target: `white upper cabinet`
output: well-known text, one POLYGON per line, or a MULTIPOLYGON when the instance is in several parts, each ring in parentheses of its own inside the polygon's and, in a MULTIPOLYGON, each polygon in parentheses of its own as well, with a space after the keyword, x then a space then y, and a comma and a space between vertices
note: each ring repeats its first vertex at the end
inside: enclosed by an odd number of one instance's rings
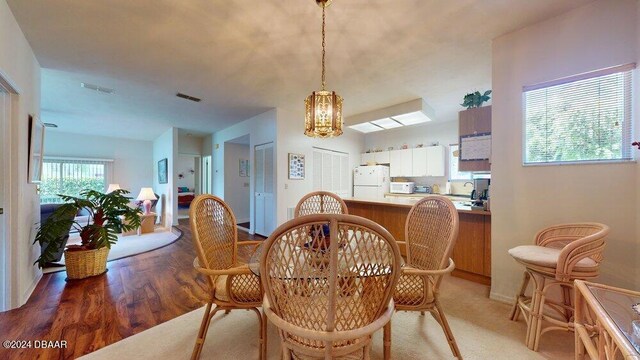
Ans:
POLYGON ((426 162, 427 170, 427 176, 445 176, 445 150, 444 146, 437 145, 439 146, 431 146, 426 148, 427 164, 426 162))
POLYGON ((375 160, 375 153, 362 153, 361 156, 361 160, 360 164, 362 165, 366 165, 367 163, 374 162, 375 160))
POLYGON ((390 177, 415 177, 438 176, 445 176, 445 147, 440 145, 418 148, 366 153, 361 154, 361 164, 366 165, 367 163, 374 162, 378 164, 390 164, 390 177))
POLYGON ((390 152, 388 151, 383 151, 379 152, 361 153, 361 165, 366 165, 367 163, 374 162, 378 164, 389 164, 390 162, 390 152))
POLYGON ((413 160, 412 149, 404 149, 402 150, 394 150, 390 151, 390 177, 413 176, 413 160))
POLYGON ((412 176, 417 177, 423 177, 428 176, 427 169, 428 160, 427 155, 427 148, 421 147, 423 148, 416 148, 412 149, 412 176))

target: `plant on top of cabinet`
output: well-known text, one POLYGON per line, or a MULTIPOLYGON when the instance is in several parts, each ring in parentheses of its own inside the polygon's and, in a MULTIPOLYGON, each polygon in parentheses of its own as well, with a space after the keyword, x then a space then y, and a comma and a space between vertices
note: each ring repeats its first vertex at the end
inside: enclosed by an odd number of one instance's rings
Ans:
POLYGON ((492 93, 492 90, 486 90, 483 95, 478 91, 471 93, 466 94, 463 99, 461 106, 465 107, 469 109, 476 107, 481 107, 483 103, 488 101, 492 97, 488 96, 492 93))

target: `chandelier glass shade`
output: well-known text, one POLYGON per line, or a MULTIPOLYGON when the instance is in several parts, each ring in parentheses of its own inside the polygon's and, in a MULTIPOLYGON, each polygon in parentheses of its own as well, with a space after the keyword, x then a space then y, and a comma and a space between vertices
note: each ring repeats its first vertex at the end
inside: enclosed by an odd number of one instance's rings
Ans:
POLYGON ((337 136, 343 134, 342 127, 343 120, 342 111, 343 99, 333 91, 325 90, 326 81, 325 80, 325 52, 326 47, 325 38, 325 8, 330 5, 331 0, 315 0, 317 4, 321 7, 323 12, 322 31, 322 89, 311 93, 305 100, 305 135, 312 137, 325 138, 337 136))

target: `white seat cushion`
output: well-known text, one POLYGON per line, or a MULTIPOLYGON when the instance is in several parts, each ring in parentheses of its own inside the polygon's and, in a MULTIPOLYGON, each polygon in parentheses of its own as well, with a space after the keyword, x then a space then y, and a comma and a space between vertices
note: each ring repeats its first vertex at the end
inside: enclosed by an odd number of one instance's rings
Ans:
MULTIPOLYGON (((556 268, 561 249, 550 248, 546 247, 531 245, 522 245, 508 250, 509 254, 517 260, 522 262, 545 267, 556 268)), ((593 259, 586 257, 579 261, 574 268, 589 268, 596 267, 598 264, 593 259)))
POLYGON ((216 278, 215 285, 215 291, 214 295, 216 299, 227 302, 230 300, 229 295, 227 292, 226 285, 227 280, 228 276, 226 275, 221 275, 216 278))

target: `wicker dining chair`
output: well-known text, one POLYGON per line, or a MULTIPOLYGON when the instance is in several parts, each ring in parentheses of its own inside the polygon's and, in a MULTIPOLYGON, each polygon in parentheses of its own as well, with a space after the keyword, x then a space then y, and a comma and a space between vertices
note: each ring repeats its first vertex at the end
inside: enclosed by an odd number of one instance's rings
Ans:
POLYGON ((573 289, 573 281, 577 279, 582 280, 592 279, 599 275, 599 266, 603 258, 602 254, 610 227, 597 223, 572 223, 553 226, 539 231, 535 237, 535 245, 524 245, 510 249, 509 254, 518 262, 525 266, 524 277, 511 313, 511 320, 517 321, 522 312, 527 324, 525 343, 530 350, 538 351, 541 334, 551 330, 573 331, 574 314, 573 289), (550 288, 557 288, 561 290, 561 302, 546 298, 550 288), (532 281, 532 296, 525 295, 530 281, 532 281), (543 328, 544 321, 551 325, 543 328))
POLYGON ((263 308, 268 319, 279 329, 284 359, 342 359, 369 358, 372 334, 383 327, 391 318, 394 308, 392 293, 398 278, 402 260, 399 249, 392 235, 381 226, 367 219, 351 215, 317 214, 294 219, 282 225, 268 238, 263 250, 260 266, 260 273, 265 289, 263 308))
POLYGON ((331 192, 323 191, 315 191, 317 192, 312 192, 304 196, 298 203, 295 208, 294 217, 316 214, 348 214, 348 208, 344 201, 337 195, 331 192))
POLYGON ((194 246, 198 255, 194 260, 194 267, 201 274, 205 275, 208 281, 209 291, 206 308, 192 354, 192 359, 199 359, 212 317, 220 310, 227 312, 236 309, 251 310, 257 315, 260 323, 260 359, 266 358, 266 321, 258 309, 262 304, 262 297, 263 293, 259 277, 252 273, 246 264, 238 262, 238 247, 243 246, 257 247, 263 241, 248 241, 238 242, 237 236, 236 219, 232 211, 224 201, 217 197, 210 195, 199 195, 192 202, 190 209, 190 222, 194 246))
MULTIPOLYGON (((453 271, 455 266, 453 261, 450 257, 458 236, 459 224, 458 212, 450 200, 442 196, 428 196, 416 202, 409 212, 405 225, 405 242, 397 242, 402 245, 406 245, 407 259, 393 297, 398 311, 420 311, 422 315, 427 310, 440 325, 444 332, 453 355, 458 358, 462 358, 458 347, 439 300, 439 286, 444 275, 453 271)), ((387 323, 384 330, 384 343, 385 359, 390 357, 391 323, 387 323)))

